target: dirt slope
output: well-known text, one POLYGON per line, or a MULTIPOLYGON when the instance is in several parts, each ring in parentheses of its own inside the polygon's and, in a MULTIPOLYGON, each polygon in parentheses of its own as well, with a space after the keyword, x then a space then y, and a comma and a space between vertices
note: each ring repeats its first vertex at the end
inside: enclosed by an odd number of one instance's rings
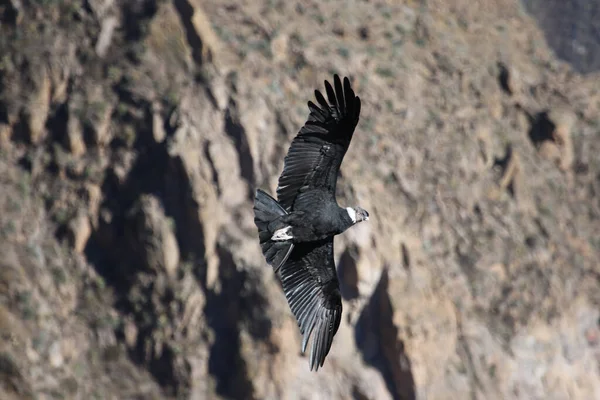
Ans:
POLYGON ((226 399, 600 399, 600 76, 580 76, 551 54, 537 26, 516 1, 264 1, 134 0, 42 1, 8 1, 0 4, 0 331, 0 398, 149 399, 157 398, 226 399), (361 121, 343 165, 338 188, 339 203, 367 208, 371 219, 336 238, 336 256, 344 300, 344 318, 323 369, 310 373, 307 359, 299 354, 300 335, 278 283, 260 253, 251 207, 255 187, 274 191, 287 146, 307 116, 306 103, 334 72, 350 76, 363 103, 361 121))

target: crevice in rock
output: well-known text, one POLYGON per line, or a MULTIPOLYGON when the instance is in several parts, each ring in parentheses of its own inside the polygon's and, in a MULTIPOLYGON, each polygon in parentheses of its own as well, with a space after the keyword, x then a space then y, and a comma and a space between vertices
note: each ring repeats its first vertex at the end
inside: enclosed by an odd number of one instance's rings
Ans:
POLYGON ((204 42, 196 30, 192 21, 194 14, 194 8, 187 0, 174 0, 174 5, 178 12, 181 21, 186 33, 188 43, 192 51, 192 56, 198 67, 205 64, 205 62, 211 62, 210 56, 210 52, 205 51, 205 46, 204 42))
MULTIPOLYGON (((255 184, 254 161, 250 150, 246 131, 239 119, 239 114, 236 101, 232 99, 230 99, 229 105, 225 113, 225 131, 232 140, 233 141, 238 154, 238 159, 241 175, 249 184, 251 186, 255 184)), ((248 198, 252 198, 252 193, 248 192, 248 198)))
POLYGON ((498 62, 498 81, 501 88, 506 94, 510 95, 514 94, 513 93, 510 87, 510 74, 509 70, 505 64, 500 62, 499 64, 498 62))
POLYGON ((28 172, 31 173, 33 169, 33 162, 31 157, 29 154, 23 155, 25 156, 20 157, 17 163, 23 170, 28 172))
POLYGON ((478 272, 476 268, 476 263, 479 256, 478 252, 473 245, 460 244, 456 244, 454 248, 455 255, 457 259, 457 262, 467 281, 469 285, 469 289, 473 294, 473 290, 474 285, 477 280, 478 276, 478 272))
POLYGON ((398 329, 393 322, 393 311, 388 292, 389 279, 387 269, 384 269, 379 282, 368 303, 363 310, 356 324, 355 341, 362 354, 364 361, 378 369, 384 378, 388 389, 394 399, 403 400, 416 400, 416 392, 414 379, 412 373, 410 360, 405 351, 403 341, 398 338, 398 329))
MULTIPOLYGON (((54 107, 46 121, 46 128, 49 133, 49 142, 59 144, 64 147, 66 145, 66 141, 68 122, 69 115, 68 102, 66 101, 63 103, 59 104, 54 107)), ((48 166, 49 172, 54 173, 58 173, 58 166, 56 162, 56 149, 49 149, 53 157, 48 166)))
POLYGON ((352 398, 355 400, 368 400, 369 398, 367 395, 362 392, 358 386, 354 385, 352 388, 352 398))
POLYGON ((32 144, 29 139, 29 133, 30 129, 29 125, 27 121, 27 115, 24 109, 19 111, 16 121, 13 126, 11 140, 15 143, 30 145, 32 144))
POLYGON ((19 10, 14 6, 12 1, 4 1, 0 6, 0 20, 3 24, 12 25, 12 26, 16 25, 17 19, 19 15, 19 10))
POLYGON ((494 167, 499 167, 502 172, 502 176, 499 182, 499 187, 502 189, 506 189, 511 197, 515 199, 515 178, 519 172, 520 164, 519 160, 511 144, 507 144, 505 154, 505 156, 501 158, 496 157, 494 161, 494 167))
POLYGON ((254 304, 240 295, 245 290, 247 275, 246 271, 238 271, 232 255, 227 249, 217 245, 217 251, 219 259, 219 275, 221 286, 221 292, 207 291, 205 314, 208 323, 215 333, 214 343, 211 348, 209 362, 209 373, 217 379, 217 393, 228 398, 241 399, 255 399, 254 390, 245 362, 240 351, 240 323, 248 311, 248 307, 254 307, 260 310, 260 305, 254 304))
POLYGON ((147 31, 149 22, 158 10, 158 0, 134 0, 126 3, 123 9, 123 26, 125 33, 125 37, 126 41, 138 41, 144 37, 147 31))
POLYGON ((528 134, 529 138, 534 146, 538 147, 541 143, 547 140, 553 141, 553 133, 556 127, 552 121, 549 116, 548 111, 542 111, 532 116, 528 114, 527 115, 530 124, 530 128, 528 134))
POLYGON ((214 161, 211 155, 210 150, 211 143, 208 140, 204 145, 204 155, 208 161, 211 171, 212 179, 218 198, 221 194, 221 190, 219 182, 219 177, 218 170, 216 169, 214 161))
POLYGON ((407 247, 405 243, 401 243, 401 248, 402 264, 404 269, 408 271, 411 267, 410 255, 407 247))
MULTIPOLYGON (((7 108, 5 103, 0 99, 0 124, 9 124, 9 117, 7 108)), ((0 88, 4 85, 2 73, 0 71, 0 88)), ((0 94, 2 93, 0 90, 0 94)))

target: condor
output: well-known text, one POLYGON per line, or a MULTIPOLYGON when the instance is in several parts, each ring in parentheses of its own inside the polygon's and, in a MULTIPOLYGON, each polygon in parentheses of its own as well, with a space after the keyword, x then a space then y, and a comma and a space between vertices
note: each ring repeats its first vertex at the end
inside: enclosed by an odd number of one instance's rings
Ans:
POLYGON ((311 370, 322 367, 340 323, 342 308, 339 286, 334 259, 333 238, 355 224, 369 219, 369 213, 360 207, 339 207, 336 198, 336 185, 339 169, 359 120, 361 102, 352 89, 348 78, 344 78, 343 85, 338 75, 334 75, 333 87, 326 79, 325 86, 327 101, 319 90, 315 90, 317 105, 309 100, 308 107, 310 112, 306 122, 292 142, 284 161, 284 167, 278 183, 276 200, 261 189, 257 189, 254 203, 255 223, 258 229, 260 245, 266 260, 279 275, 286 298, 303 335, 302 350, 304 354, 310 337, 314 332, 309 362, 311 370))

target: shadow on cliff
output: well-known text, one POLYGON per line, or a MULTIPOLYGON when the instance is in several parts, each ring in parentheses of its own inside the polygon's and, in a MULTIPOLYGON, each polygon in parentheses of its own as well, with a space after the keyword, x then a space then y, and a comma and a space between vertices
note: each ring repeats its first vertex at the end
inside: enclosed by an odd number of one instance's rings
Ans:
MULTIPOLYGON (((92 233, 85 250, 85 256, 116 293, 116 308, 125 315, 132 315, 139 331, 136 344, 128 353, 133 361, 146 367, 168 394, 184 395, 190 385, 191 373, 183 358, 166 345, 159 355, 143 343, 152 340, 160 323, 155 301, 169 305, 175 295, 170 287, 156 301, 157 291, 162 291, 159 283, 162 273, 150 269, 137 254, 133 243, 141 239, 131 237, 131 212, 142 195, 151 195, 159 200, 166 216, 174 221, 174 231, 182 262, 191 264, 193 273, 206 298, 204 314, 208 327, 214 332, 214 341, 210 348, 208 371, 216 380, 218 393, 229 398, 252 399, 254 389, 240 349, 240 331, 243 325, 253 340, 265 340, 270 336, 271 323, 263 311, 266 307, 266 301, 260 293, 260 283, 254 282, 245 270, 237 265, 231 252, 217 245, 218 273, 218 290, 208 286, 206 251, 204 247, 204 221, 200 220, 199 205, 194 196, 192 183, 181 159, 168 153, 168 144, 176 129, 165 122, 166 139, 156 143, 152 131, 152 108, 150 103, 134 99, 125 90, 118 95, 137 110, 136 117, 129 116, 118 124, 133 126, 137 135, 131 152, 137 155, 131 168, 124 178, 113 168, 107 169, 101 188, 103 198, 98 226, 92 233), (136 304, 129 298, 133 287, 140 288, 140 275, 153 275, 150 285, 142 287, 142 299, 136 304)), ((125 150, 125 143, 116 138, 111 144, 113 157, 125 150)))
MULTIPOLYGON (((133 322, 137 334, 131 343, 126 341, 124 323, 114 329, 119 341, 127 343, 127 355, 134 362, 149 371, 168 396, 188 397, 193 377, 185 346, 190 344, 171 333, 181 321, 185 301, 178 292, 184 279, 191 278, 181 269, 182 264, 189 266, 197 284, 193 290, 200 290, 205 300, 202 331, 194 336, 195 345, 202 344, 208 348, 208 369, 216 383, 218 393, 224 397, 252 399, 254 388, 242 353, 240 335, 242 329, 249 334, 250 340, 265 341, 270 335, 271 323, 264 311, 267 307, 260 285, 233 256, 230 249, 217 246, 218 276, 216 287, 207 284, 207 264, 204 233, 206 221, 202 219, 195 191, 210 191, 212 187, 195 187, 190 179, 189 172, 180 157, 169 154, 169 146, 178 127, 170 125, 169 113, 174 105, 165 100, 160 109, 167 111, 161 116, 166 139, 156 141, 154 134, 156 120, 153 102, 169 97, 162 93, 149 94, 131 86, 136 84, 125 74, 117 81, 104 79, 103 84, 109 85, 120 103, 111 117, 114 137, 105 150, 109 163, 103 174, 100 186, 102 202, 99 206, 98 217, 84 250, 85 257, 114 293, 114 306, 120 314, 133 322), (161 208, 161 222, 166 217, 171 221, 179 252, 180 264, 172 275, 158 267, 151 268, 142 252, 156 245, 154 232, 146 232, 144 224, 136 224, 136 217, 144 217, 145 210, 139 207, 146 194, 161 208)), ((155 0, 136 0, 123 6, 123 37, 116 37, 112 46, 119 49, 120 69, 136 69, 141 62, 138 50, 148 32, 148 23, 156 13, 161 3, 155 0)), ((227 135, 231 137, 237 149, 243 178, 252 183, 255 179, 252 168, 253 163, 244 127, 239 120, 236 104, 232 103, 225 117, 227 135)), ((71 93, 54 109, 47 122, 51 146, 68 143, 71 93)), ((83 128, 83 138, 90 154, 95 151, 95 144, 83 128)), ((180 13, 189 9, 184 1, 176 1, 176 7, 180 13)), ((87 73, 92 64, 106 62, 95 59, 84 64, 87 73)), ((187 15, 182 21, 189 31, 187 15)), ((0 107, 0 120, 7 113, 0 107)), ((65 235, 64 228, 56 236, 65 235)))
MULTIPOLYGON (((166 216, 172 218, 176 237, 182 261, 190 262, 199 281, 204 281, 206 273, 204 258, 203 226, 198 217, 198 205, 191 194, 191 184, 180 159, 168 155, 166 140, 160 143, 154 141, 152 133, 150 104, 140 106, 144 112, 142 117, 135 121, 128 121, 136 130, 137 138, 133 146, 137 157, 127 176, 122 179, 112 167, 107 169, 101 188, 103 198, 98 225, 89 238, 85 251, 87 260, 114 290, 116 297, 116 308, 125 314, 133 315, 138 331, 137 344, 129 352, 131 359, 138 364, 145 364, 160 385, 176 391, 184 383, 185 377, 176 376, 173 365, 177 356, 170 347, 165 347, 160 354, 149 353, 144 343, 152 338, 153 332, 160 324, 158 312, 154 309, 152 299, 157 283, 158 272, 151 270, 144 264, 132 242, 131 218, 128 214, 142 195, 149 194, 159 199, 166 216), (140 284, 137 277, 140 272, 155 276, 150 284, 141 288, 141 300, 137 305, 129 297, 132 287, 140 284)), ((172 290, 167 290, 157 301, 167 304, 174 300, 175 294, 172 290)), ((120 152, 123 145, 117 140, 110 144, 116 154, 120 152)))
POLYGON ((362 353, 363 360, 379 370, 384 378, 388 389, 393 398, 399 400, 412 400, 416 399, 415 385, 412 373, 410 360, 404 349, 404 344, 398 337, 398 330, 393 323, 393 311, 388 292, 389 279, 387 269, 384 269, 379 282, 368 303, 365 307, 357 322, 355 330, 355 338, 357 346, 362 353))
POLYGON ((255 288, 260 286, 259 282, 254 282, 247 272, 239 269, 230 251, 224 247, 217 245, 217 252, 219 259, 219 281, 222 288, 218 291, 207 290, 207 301, 204 311, 207 322, 214 329, 215 335, 208 362, 208 370, 211 375, 217 378, 217 393, 227 398, 255 400, 254 389, 248 368, 242 354, 240 332, 241 326, 245 326, 253 339, 264 341, 269 337, 271 329, 271 321, 264 311, 266 307, 266 300, 255 288))

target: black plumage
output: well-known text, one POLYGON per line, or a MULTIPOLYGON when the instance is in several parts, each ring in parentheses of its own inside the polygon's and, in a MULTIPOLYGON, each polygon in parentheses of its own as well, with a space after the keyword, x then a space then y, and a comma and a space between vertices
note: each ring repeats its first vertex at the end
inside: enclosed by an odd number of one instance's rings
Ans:
POLYGON ((344 89, 338 75, 334 75, 335 92, 330 83, 325 80, 325 86, 329 104, 319 90, 315 90, 315 96, 320 108, 309 100, 308 105, 310 112, 308 119, 298 134, 293 140, 284 161, 284 169, 279 179, 277 191, 278 201, 286 210, 290 210, 295 203, 302 200, 301 194, 316 188, 322 190, 321 196, 326 196, 323 201, 335 200, 335 194, 338 172, 345 154, 348 148, 358 121, 361 107, 361 102, 352 89, 348 78, 344 78, 344 89))
POLYGON ((254 206, 255 218, 254 220, 259 232, 259 239, 262 251, 269 265, 277 266, 277 269, 285 262, 293 249, 294 244, 287 241, 274 241, 270 239, 276 230, 285 226, 285 223, 280 219, 288 214, 279 204, 279 203, 264 191, 258 189, 255 196, 255 202, 254 206))
POLYGON ((330 350, 333 339, 340 325, 342 309, 340 290, 333 257, 333 237, 321 241, 301 243, 297 245, 287 261, 280 269, 281 280, 284 292, 293 314, 297 320, 303 337, 301 351, 305 352, 309 339, 314 332, 309 361, 310 369, 322 367, 325 359, 330 350))
POLYGON ((266 260, 279 274, 287 300, 303 334, 302 353, 306 348, 308 341, 312 335, 310 369, 321 367, 331 347, 333 337, 338 330, 341 318, 342 306, 333 252, 333 237, 359 222, 368 219, 368 213, 360 207, 339 207, 335 194, 339 169, 359 120, 361 105, 360 98, 355 95, 348 78, 344 78, 343 84, 338 75, 334 75, 334 85, 325 80, 326 100, 320 91, 314 90, 318 105, 309 100, 309 117, 292 142, 285 158, 283 171, 279 179, 276 200, 259 188, 256 193, 254 209, 261 247, 266 260))

